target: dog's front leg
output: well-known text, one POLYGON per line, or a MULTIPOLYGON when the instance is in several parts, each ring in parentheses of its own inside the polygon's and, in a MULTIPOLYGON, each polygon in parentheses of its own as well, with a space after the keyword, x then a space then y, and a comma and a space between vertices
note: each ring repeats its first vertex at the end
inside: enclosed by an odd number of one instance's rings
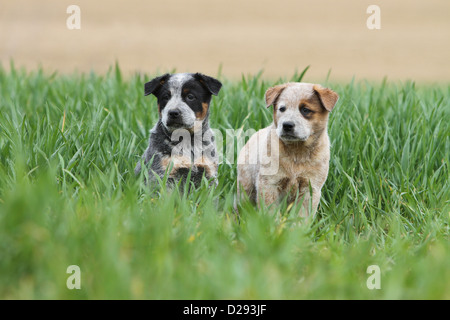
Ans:
POLYGON ((299 214, 300 217, 304 217, 313 216, 315 213, 317 209, 320 200, 321 192, 320 190, 317 190, 313 188, 313 189, 307 191, 300 199, 302 199, 302 205, 299 214))
POLYGON ((258 180, 257 181, 257 187, 256 185, 257 193, 257 204, 259 208, 261 204, 262 203, 263 203, 267 206, 277 201, 279 197, 279 191, 277 186, 273 183, 271 178, 267 176, 260 176, 258 180))

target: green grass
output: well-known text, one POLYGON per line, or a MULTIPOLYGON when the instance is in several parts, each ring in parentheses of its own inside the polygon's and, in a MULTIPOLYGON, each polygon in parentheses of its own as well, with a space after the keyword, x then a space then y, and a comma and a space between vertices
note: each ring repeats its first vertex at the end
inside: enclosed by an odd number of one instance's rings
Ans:
MULTIPOLYGON (((330 169, 318 213, 312 221, 301 221, 287 204, 258 210, 248 204, 243 205, 239 222, 232 212, 236 187, 236 168, 233 163, 219 166, 219 186, 211 190, 205 182, 196 192, 189 194, 147 188, 143 183, 144 176, 134 177, 133 169, 146 147, 149 131, 157 119, 156 102, 153 97, 144 97, 143 86, 153 75, 123 77, 117 67, 104 76, 93 73, 68 75, 47 74, 41 70, 29 73, 13 67, 10 72, 0 68, 0 299, 375 299, 450 299, 449 183, 450 117, 450 85, 420 86, 412 82, 371 84, 363 81, 344 84, 322 82, 338 92, 341 98, 330 116, 329 132, 332 145, 330 169), (81 270, 81 290, 69 290, 66 286, 68 265, 78 265, 81 270), (369 265, 378 265, 381 270, 381 290, 369 290, 366 285, 369 265)), ((222 79, 224 88, 212 102, 210 124, 224 132, 228 129, 259 129, 270 123, 272 112, 264 107, 263 96, 267 88, 282 81, 299 80, 302 74, 295 74, 292 79, 264 80, 260 75, 243 77, 239 82, 222 79)))

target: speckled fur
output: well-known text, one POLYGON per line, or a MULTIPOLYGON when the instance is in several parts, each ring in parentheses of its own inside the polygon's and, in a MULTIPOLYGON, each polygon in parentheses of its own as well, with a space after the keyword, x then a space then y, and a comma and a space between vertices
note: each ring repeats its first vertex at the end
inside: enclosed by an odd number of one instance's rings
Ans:
MULTIPOLYGON (((212 182, 216 184, 218 164, 218 158, 213 133, 209 126, 209 106, 212 93, 217 95, 221 86, 220 82, 210 77, 199 74, 178 74, 174 75, 167 75, 151 80, 161 82, 156 85, 149 82, 147 86, 155 91, 146 91, 146 94, 153 93, 158 99, 160 119, 150 132, 149 145, 141 159, 148 169, 150 182, 157 180, 156 176, 162 180, 167 173, 169 186, 181 180, 181 186, 185 185, 188 175, 195 186, 200 186, 203 175, 212 182), (185 100, 182 95, 184 86, 188 81, 192 82, 198 81, 205 90, 203 94, 206 101, 201 101, 200 111, 196 112, 185 100), (177 128, 171 127, 168 118, 168 112, 169 108, 181 110, 180 123, 177 128), (159 95, 161 91, 159 86, 167 86, 166 91, 171 92, 171 98, 165 104, 162 110, 159 95)), ((140 161, 135 167, 135 174, 139 174, 142 168, 140 161)), ((191 91, 197 94, 199 92, 191 91)))
POLYGON ((265 96, 267 107, 274 105, 274 122, 269 126, 259 131, 251 137, 240 153, 238 159, 238 200, 242 196, 241 192, 245 192, 251 201, 259 205, 262 202, 268 205, 275 203, 286 197, 290 203, 296 199, 303 200, 300 216, 307 216, 314 213, 317 209, 320 199, 322 187, 326 180, 328 173, 330 154, 330 145, 327 131, 328 115, 338 100, 338 95, 331 90, 318 85, 302 83, 288 83, 268 89, 265 96), (283 124, 286 120, 295 125, 291 135, 286 138, 283 134, 283 124), (299 110, 304 107, 313 112, 305 117, 299 110), (286 108, 281 112, 280 107, 286 108))

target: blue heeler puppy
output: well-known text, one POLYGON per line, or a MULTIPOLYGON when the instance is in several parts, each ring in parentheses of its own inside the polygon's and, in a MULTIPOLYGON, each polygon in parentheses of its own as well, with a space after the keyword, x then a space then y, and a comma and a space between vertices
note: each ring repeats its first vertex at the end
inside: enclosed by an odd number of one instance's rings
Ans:
MULTIPOLYGON (((207 179, 216 180, 218 164, 218 158, 213 133, 209 126, 209 108, 212 95, 218 95, 222 85, 219 81, 211 77, 198 73, 181 73, 179 74, 166 74, 156 78, 145 84, 145 95, 153 94, 157 99, 159 119, 151 131, 149 145, 142 158, 148 170, 150 181, 155 180, 155 175, 162 179, 167 171, 169 185, 182 180, 183 185, 190 172, 190 180, 199 187, 203 174, 207 179)), ((139 174, 141 170, 140 161, 135 168, 135 174, 139 174)))

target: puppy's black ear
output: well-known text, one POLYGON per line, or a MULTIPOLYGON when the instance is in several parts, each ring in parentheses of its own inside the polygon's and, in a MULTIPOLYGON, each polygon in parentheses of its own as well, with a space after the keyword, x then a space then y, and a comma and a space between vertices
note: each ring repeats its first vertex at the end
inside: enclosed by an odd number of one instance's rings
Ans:
POLYGON ((164 84, 168 79, 171 76, 168 73, 156 78, 155 78, 149 82, 145 83, 145 96, 146 96, 153 93, 157 90, 157 88, 164 84))
POLYGON ((216 79, 209 76, 204 75, 200 73, 195 73, 194 78, 198 80, 209 90, 211 94, 215 95, 219 95, 218 94, 222 86, 222 83, 216 79))

